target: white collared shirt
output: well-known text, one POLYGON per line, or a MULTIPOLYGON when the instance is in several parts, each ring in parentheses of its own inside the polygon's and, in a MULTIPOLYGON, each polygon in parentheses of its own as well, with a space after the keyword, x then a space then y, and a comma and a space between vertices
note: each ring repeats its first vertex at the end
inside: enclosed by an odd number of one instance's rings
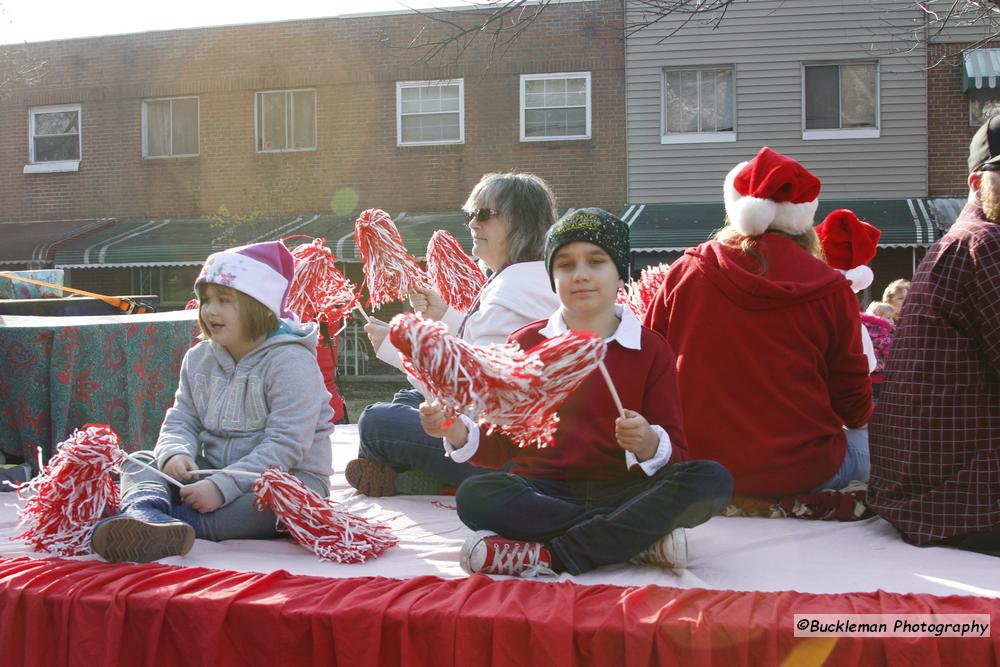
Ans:
MULTIPOLYGON (((626 308, 620 304, 615 304, 615 315, 620 319, 619 324, 614 333, 605 339, 606 343, 616 342, 623 347, 636 350, 641 350, 641 325, 630 309, 626 308)), ((660 439, 655 454, 648 460, 640 462, 632 451, 625 451, 626 466, 629 469, 638 464, 647 476, 652 476, 669 462, 672 451, 672 445, 667 431, 658 425, 649 425, 660 439)), ((458 415, 469 431, 466 444, 460 448, 456 448, 444 437, 443 442, 446 456, 459 463, 466 462, 474 456, 479 446, 480 434, 478 425, 465 415, 458 415)), ((563 334, 569 330, 564 320, 560 309, 554 312, 539 333, 548 339, 563 334)))

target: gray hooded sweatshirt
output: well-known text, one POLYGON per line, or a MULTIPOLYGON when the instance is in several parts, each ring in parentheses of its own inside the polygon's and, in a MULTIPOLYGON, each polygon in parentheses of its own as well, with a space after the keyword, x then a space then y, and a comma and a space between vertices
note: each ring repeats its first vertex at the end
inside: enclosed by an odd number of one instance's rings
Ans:
MULTIPOLYGON (((301 325, 302 335, 279 332, 270 336, 236 363, 223 346, 208 340, 200 343, 188 351, 183 360, 174 404, 167 412, 153 453, 161 470, 171 456, 185 454, 193 458, 202 455, 213 468, 259 473, 272 466, 284 471, 304 472, 316 476, 326 484, 333 471, 330 436, 333 431, 330 395, 326 389, 316 358, 318 325, 301 325)), ((207 477, 221 490, 225 505, 252 489, 254 478, 217 473, 207 477)))

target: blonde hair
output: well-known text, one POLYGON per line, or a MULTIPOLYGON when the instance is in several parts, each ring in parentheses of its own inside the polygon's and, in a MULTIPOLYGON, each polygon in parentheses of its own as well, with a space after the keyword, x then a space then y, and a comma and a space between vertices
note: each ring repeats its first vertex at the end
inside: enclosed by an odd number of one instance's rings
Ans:
POLYGON ((867 306, 866 313, 887 319, 890 319, 894 317, 896 313, 896 309, 889 303, 878 301, 873 301, 867 306))
POLYGON ((911 282, 905 279, 897 279, 887 285, 883 293, 882 301, 887 302, 894 298, 899 291, 903 289, 908 290, 911 286, 911 282))
MULTIPOLYGON (((768 269, 768 261, 758 247, 758 240, 761 236, 746 236, 731 225, 727 217, 725 226, 714 233, 714 239, 725 245, 739 249, 748 256, 758 261, 760 267, 757 274, 764 275, 768 269)), ((805 233, 794 235, 775 230, 767 230, 773 233, 780 234, 790 239, 814 257, 825 263, 826 259, 819 237, 813 228, 809 228, 805 233)))
POLYGON ((250 340, 256 340, 265 336, 272 331, 278 328, 279 324, 273 312, 256 299, 240 291, 225 285, 203 282, 196 286, 199 302, 198 326, 200 331, 199 340, 211 340, 211 333, 201 314, 201 302, 204 297, 204 289, 211 284, 218 290, 220 295, 230 296, 235 300, 237 312, 242 328, 250 340))

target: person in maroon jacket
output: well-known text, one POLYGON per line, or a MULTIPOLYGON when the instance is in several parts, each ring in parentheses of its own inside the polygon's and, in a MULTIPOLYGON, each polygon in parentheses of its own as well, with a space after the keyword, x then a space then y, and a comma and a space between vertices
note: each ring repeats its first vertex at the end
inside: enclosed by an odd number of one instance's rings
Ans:
POLYGON ((498 432, 491 435, 464 417, 445 429, 449 416, 438 403, 421 405, 422 424, 427 433, 445 438, 445 448, 453 459, 498 469, 513 460, 511 473, 489 473, 467 479, 458 489, 456 501, 460 519, 476 532, 463 545, 460 561, 465 571, 528 576, 566 572, 578 574, 600 566, 634 559, 682 570, 687 552, 684 528, 698 525, 723 511, 732 493, 732 479, 723 467, 713 461, 687 461, 673 353, 660 335, 641 326, 630 310, 615 304, 616 293, 627 275, 629 239, 626 223, 600 209, 580 209, 562 218, 547 233, 545 249, 546 267, 562 307, 548 320, 531 323, 512 333, 509 340, 527 349, 570 329, 596 332, 608 342, 604 362, 625 408, 622 418, 599 371, 594 371, 560 406, 554 446, 519 448, 498 432))
POLYGON ((820 259, 822 252, 812 226, 821 182, 797 162, 765 147, 751 161, 738 164, 728 175, 724 188, 727 222, 714 239, 688 251, 671 266, 646 315, 645 325, 663 334, 677 355, 679 384, 690 456, 720 461, 733 475, 736 494, 771 497, 845 487, 851 480, 868 481, 869 462, 866 423, 873 408, 868 363, 862 349, 858 303, 847 279, 820 259))
POLYGON ((882 394, 870 424, 872 468, 869 502, 878 514, 894 525, 907 541, 919 545, 944 544, 1000 556, 1000 223, 1000 117, 994 117, 976 132, 969 147, 969 201, 948 233, 934 244, 920 264, 907 295, 886 368, 882 394))

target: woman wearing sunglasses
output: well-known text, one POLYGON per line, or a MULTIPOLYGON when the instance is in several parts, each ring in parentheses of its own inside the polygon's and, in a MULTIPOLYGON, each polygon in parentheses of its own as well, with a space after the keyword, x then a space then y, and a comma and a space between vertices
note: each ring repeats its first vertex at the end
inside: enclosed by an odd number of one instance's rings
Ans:
MULTIPOLYGON (((438 292, 425 287, 410 294, 414 310, 429 318, 445 322, 450 332, 477 346, 505 342, 509 334, 527 323, 549 317, 560 305, 550 285, 543 259, 545 233, 557 219, 554 197, 546 184, 533 174, 486 174, 474 188, 463 207, 473 242, 472 253, 489 273, 489 278, 467 315, 446 306, 438 292)), ((401 494, 438 494, 443 486, 458 486, 466 477, 490 471, 446 458, 440 438, 429 437, 421 428, 418 407, 425 397, 415 389, 399 390, 391 403, 374 403, 363 412, 358 423, 360 442, 358 458, 348 464, 345 474, 349 484, 369 497, 401 494)), ((364 327, 380 360, 402 369, 401 358, 389 340, 387 323, 373 319, 364 327)))

